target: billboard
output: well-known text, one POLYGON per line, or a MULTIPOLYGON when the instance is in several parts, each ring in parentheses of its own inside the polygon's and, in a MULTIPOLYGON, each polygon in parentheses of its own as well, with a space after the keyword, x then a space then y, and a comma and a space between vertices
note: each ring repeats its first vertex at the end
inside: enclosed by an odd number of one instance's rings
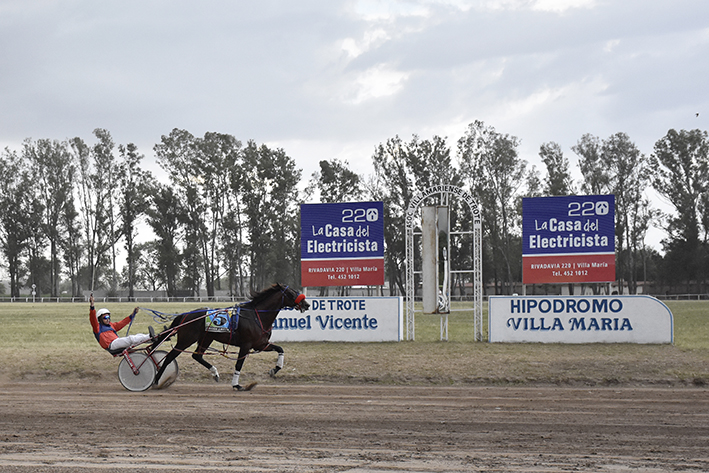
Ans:
POLYGON ((401 341, 403 334, 403 301, 401 297, 353 297, 335 298, 307 297, 312 306, 304 314, 290 308, 284 308, 274 323, 271 341, 278 342, 323 341, 344 342, 370 342, 401 341))
POLYGON ((323 286, 384 285, 384 239, 383 202, 351 202, 349 203, 314 204, 301 204, 301 283, 303 287, 323 286))
POLYGON ((635 295, 615 295, 607 296, 490 296, 488 316, 489 342, 554 343, 673 343, 673 316, 669 308, 655 297, 635 295))
POLYGON ((527 198, 523 198, 523 284, 598 282, 610 282, 615 280, 615 244, 614 195, 592 195, 590 196, 568 196, 527 198))

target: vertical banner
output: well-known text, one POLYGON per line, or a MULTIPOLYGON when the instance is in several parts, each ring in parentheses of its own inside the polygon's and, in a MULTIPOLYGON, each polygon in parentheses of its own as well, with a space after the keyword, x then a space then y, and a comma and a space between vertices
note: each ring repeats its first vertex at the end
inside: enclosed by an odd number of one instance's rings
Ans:
POLYGON ((568 196, 529 198, 523 198, 523 284, 594 282, 610 282, 615 280, 615 246, 614 195, 594 195, 590 196, 568 196))
POLYGON ((303 287, 323 286, 384 285, 384 239, 383 202, 352 202, 350 203, 315 204, 301 204, 301 283, 303 287))

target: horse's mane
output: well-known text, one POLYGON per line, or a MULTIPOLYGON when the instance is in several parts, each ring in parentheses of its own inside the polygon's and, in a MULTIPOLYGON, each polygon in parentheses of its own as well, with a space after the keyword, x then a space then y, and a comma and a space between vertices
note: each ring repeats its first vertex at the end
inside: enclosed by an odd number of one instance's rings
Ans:
POLYGON ((259 292, 251 291, 251 300, 246 302, 245 305, 255 305, 260 303, 267 299, 275 292, 281 292, 285 289, 278 283, 277 283, 259 292))

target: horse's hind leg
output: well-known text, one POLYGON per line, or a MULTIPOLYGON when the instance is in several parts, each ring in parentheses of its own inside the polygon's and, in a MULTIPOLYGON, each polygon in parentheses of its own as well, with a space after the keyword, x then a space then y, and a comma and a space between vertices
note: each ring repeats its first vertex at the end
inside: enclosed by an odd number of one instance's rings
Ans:
POLYGON ((275 367, 269 371, 269 376, 273 377, 283 368, 284 364, 284 350, 279 345, 269 344, 267 348, 262 351, 276 351, 278 354, 278 358, 275 367))
POLYGON ((155 376, 153 384, 158 384, 158 382, 168 365, 173 362, 182 351, 175 348, 170 351, 165 357, 160 368, 157 372, 155 376))
POLYGON ((203 353, 199 353, 195 352, 192 356, 193 359, 205 367, 210 371, 215 382, 220 382, 220 376, 217 368, 213 365, 206 361, 203 356, 203 353))

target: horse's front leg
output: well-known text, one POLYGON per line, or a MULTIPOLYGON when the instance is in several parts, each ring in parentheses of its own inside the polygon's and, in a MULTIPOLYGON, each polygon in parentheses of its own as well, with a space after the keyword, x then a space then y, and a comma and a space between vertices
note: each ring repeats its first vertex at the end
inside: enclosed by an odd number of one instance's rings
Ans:
POLYGON ((268 344, 270 345, 262 351, 276 351, 278 354, 277 362, 275 367, 269 371, 269 376, 273 377, 283 368, 284 364, 284 350, 280 346, 272 344, 268 344))
POLYGON ((208 362, 204 359, 203 355, 211 343, 211 339, 205 337, 198 345, 197 350, 192 354, 192 358, 199 363, 205 367, 210 371, 215 382, 220 382, 220 376, 217 368, 208 362))
POLYGON ((238 358, 235 365, 235 368, 232 379, 232 389, 240 391, 246 391, 250 390, 257 384, 256 382, 252 383, 245 387, 244 387, 239 384, 240 372, 242 368, 246 358, 249 353, 250 348, 240 347, 238 358))

